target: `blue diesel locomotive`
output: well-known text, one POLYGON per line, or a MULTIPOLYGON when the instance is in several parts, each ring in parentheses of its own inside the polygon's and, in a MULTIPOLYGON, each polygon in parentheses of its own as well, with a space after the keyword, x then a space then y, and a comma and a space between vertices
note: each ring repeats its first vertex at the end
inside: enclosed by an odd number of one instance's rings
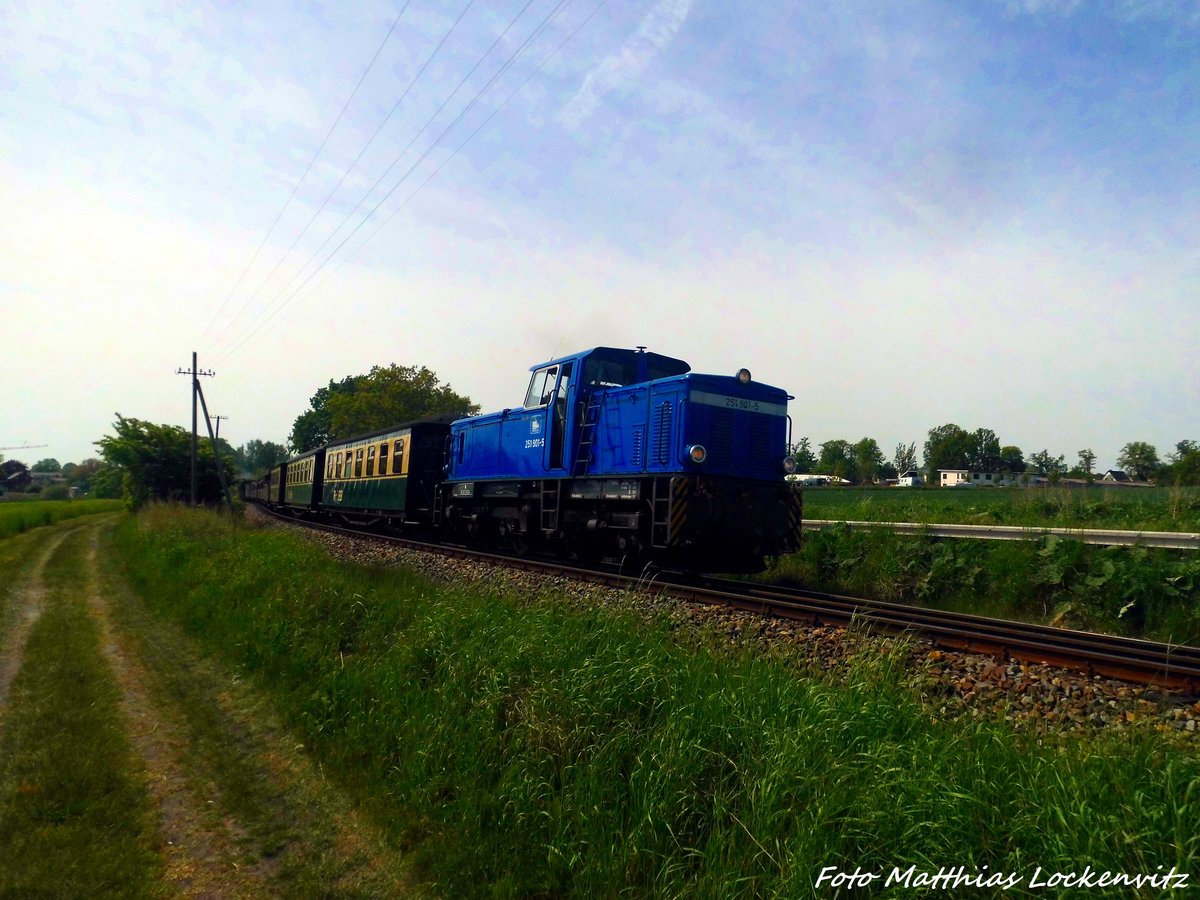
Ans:
POLYGON ((788 394, 781 389, 754 382, 745 368, 734 376, 698 375, 682 360, 644 351, 599 347, 534 366, 523 406, 452 422, 444 479, 437 498, 434 524, 454 536, 506 543, 519 549, 551 547, 587 560, 616 556, 631 565, 650 558, 663 565, 706 571, 758 571, 766 558, 797 549, 802 515, 800 491, 784 479, 796 464, 785 455, 789 442, 788 394))

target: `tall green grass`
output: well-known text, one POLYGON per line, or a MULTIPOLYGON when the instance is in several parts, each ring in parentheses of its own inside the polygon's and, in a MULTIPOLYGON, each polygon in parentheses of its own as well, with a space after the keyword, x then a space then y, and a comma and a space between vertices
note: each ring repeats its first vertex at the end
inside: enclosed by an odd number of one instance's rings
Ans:
POLYGON ((839 526, 806 533, 799 552, 786 557, 762 578, 771 581, 800 584, 815 589, 936 608, 1200 645, 1200 555, 1195 552, 1087 545, 1053 536, 1037 541, 999 541, 957 540, 897 535, 885 530, 851 529, 839 526))
POLYGON ((805 491, 805 513, 808 518, 825 519, 963 524, 985 524, 1036 527, 1085 527, 1123 530, 1200 531, 1200 488, 1101 488, 1076 489, 1056 488, 971 488, 905 489, 810 488, 805 491))
POLYGON ((575 608, 554 597, 481 594, 432 585, 406 572, 344 566, 287 533, 239 531, 201 512, 154 510, 122 525, 117 537, 129 575, 154 610, 179 622, 208 650, 257 679, 331 775, 350 787, 414 854, 424 874, 450 896, 809 896, 822 866, 885 868, 895 865, 1079 869, 1083 864, 1151 873, 1160 865, 1200 869, 1200 759, 1153 732, 1078 738, 1025 736, 993 722, 942 722, 905 689, 894 659, 864 652, 837 685, 800 676, 786 660, 705 643, 685 647, 662 625, 610 610, 575 608))
POLYGON ((55 524, 61 521, 87 515, 118 510, 124 508, 123 500, 63 500, 61 501, 37 501, 0 504, 0 539, 22 533, 30 529, 55 524))

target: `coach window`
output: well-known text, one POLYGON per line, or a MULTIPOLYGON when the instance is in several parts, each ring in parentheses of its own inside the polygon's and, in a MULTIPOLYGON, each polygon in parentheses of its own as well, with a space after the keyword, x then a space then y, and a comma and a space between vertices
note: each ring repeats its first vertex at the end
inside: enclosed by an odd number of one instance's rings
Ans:
POLYGON ((392 463, 392 474, 400 474, 402 470, 402 463, 404 452, 404 439, 396 439, 394 446, 394 453, 392 463))
POLYGON ((354 477, 357 478, 362 477, 363 470, 364 448, 358 448, 355 452, 355 458, 354 477))
POLYGON ((375 474, 374 464, 375 466, 376 449, 376 445, 371 445, 367 448, 366 467, 366 474, 369 478, 375 474))
POLYGON ((352 451, 347 450, 345 453, 342 478, 349 479, 351 475, 351 472, 353 455, 352 451))
POLYGON ((379 453, 378 474, 382 476, 388 474, 388 461, 390 445, 385 441, 379 446, 379 453))

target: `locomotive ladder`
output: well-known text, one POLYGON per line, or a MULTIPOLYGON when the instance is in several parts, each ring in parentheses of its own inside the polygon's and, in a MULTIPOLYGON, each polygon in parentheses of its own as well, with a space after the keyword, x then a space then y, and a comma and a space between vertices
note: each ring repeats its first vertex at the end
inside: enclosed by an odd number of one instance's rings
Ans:
POLYGON ((671 541, 671 526, 677 478, 663 477, 655 477, 652 481, 652 489, 651 508, 652 512, 651 529, 651 546, 656 547, 668 547, 671 541))
POLYGON ((595 442, 595 437, 600 417, 600 411, 603 401, 603 393, 592 393, 589 397, 582 419, 578 446, 572 473, 575 477, 586 475, 591 459, 591 450, 595 442))
POLYGON ((540 493, 541 497, 540 504, 540 528, 545 533, 551 533, 557 530, 558 526, 561 489, 562 482, 557 479, 546 479, 541 482, 540 493))

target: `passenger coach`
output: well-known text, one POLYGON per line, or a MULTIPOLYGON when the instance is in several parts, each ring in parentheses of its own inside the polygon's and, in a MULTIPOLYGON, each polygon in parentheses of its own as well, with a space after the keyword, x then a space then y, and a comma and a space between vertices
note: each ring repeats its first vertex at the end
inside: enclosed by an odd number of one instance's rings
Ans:
POLYGON ((366 435, 333 442, 324 448, 324 468, 320 500, 325 511, 356 523, 383 522, 389 524, 429 524, 432 520, 436 487, 442 478, 446 438, 452 416, 438 416, 396 426, 366 435))

